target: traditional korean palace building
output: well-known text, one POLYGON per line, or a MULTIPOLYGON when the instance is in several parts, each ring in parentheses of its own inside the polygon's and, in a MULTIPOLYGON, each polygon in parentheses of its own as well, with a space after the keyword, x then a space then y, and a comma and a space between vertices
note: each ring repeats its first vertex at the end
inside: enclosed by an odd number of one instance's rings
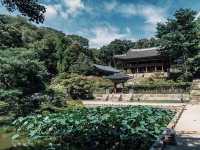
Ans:
POLYGON ((159 72, 168 72, 170 67, 168 58, 164 56, 162 56, 159 52, 159 47, 152 47, 154 48, 136 49, 130 49, 126 54, 120 55, 116 55, 114 56, 115 62, 120 68, 125 70, 134 74, 139 74, 159 72))

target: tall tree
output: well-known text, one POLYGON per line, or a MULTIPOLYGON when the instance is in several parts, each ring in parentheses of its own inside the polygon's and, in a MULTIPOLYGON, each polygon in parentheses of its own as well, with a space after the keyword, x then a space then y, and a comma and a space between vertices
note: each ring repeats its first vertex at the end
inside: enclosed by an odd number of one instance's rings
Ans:
POLYGON ((82 48, 79 44, 73 44, 67 48, 63 53, 64 56, 63 61, 64 70, 62 70, 68 72, 71 66, 72 65, 74 64, 79 56, 80 52, 81 54, 82 48))
POLYGON ((106 64, 107 65, 113 65, 114 67, 115 63, 113 57, 115 55, 117 55, 125 53, 133 46, 133 43, 130 41, 126 40, 122 40, 116 39, 106 46, 101 47, 99 56, 102 61, 102 63, 106 64))
POLYGON ((198 48, 200 40, 199 31, 198 32, 197 22, 193 19, 195 19, 196 12, 192 10, 188 9, 181 9, 177 11, 176 12, 173 19, 168 19, 168 21, 164 23, 161 23, 157 25, 157 36, 160 40, 160 46, 162 47, 161 52, 162 53, 169 56, 171 63, 175 63, 178 62, 182 64, 182 69, 185 74, 188 74, 188 69, 189 67, 187 63, 188 58, 194 57, 198 52, 198 48))
POLYGON ((39 4, 38 0, 1 0, 1 2, 8 10, 12 12, 16 10, 18 10, 23 16, 27 16, 31 22, 32 21, 33 21, 37 23, 43 23, 44 19, 44 14, 46 11, 45 7, 40 4, 39 4))

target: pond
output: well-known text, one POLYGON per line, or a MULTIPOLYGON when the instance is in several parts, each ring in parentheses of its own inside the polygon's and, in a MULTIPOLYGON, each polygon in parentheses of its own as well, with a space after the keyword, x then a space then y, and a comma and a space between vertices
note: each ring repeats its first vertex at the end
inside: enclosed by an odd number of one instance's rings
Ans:
POLYGON ((14 133, 13 131, 7 132, 6 133, 6 128, 4 127, 0 127, 0 150, 4 150, 12 147, 12 138, 11 138, 14 133))
POLYGON ((157 138, 173 117, 175 113, 170 110, 162 108, 155 108, 147 106, 128 106, 124 107, 107 107, 85 108, 68 109, 63 112, 46 114, 42 115, 41 114, 19 118, 12 124, 13 121, 0 126, 0 150, 10 149, 11 148, 18 149, 25 148, 44 149, 51 148, 60 149, 67 148, 79 150, 86 149, 99 149, 97 150, 108 148, 118 150, 129 150, 134 149, 143 150, 147 150, 157 138), (16 134, 16 128, 19 136, 12 142, 12 136, 16 134))
POLYGON ((4 127, 0 127, 0 150, 6 150, 12 148, 13 146, 25 143, 27 143, 27 142, 26 138, 22 137, 19 139, 14 141, 12 140, 12 136, 16 134, 14 133, 16 133, 14 128, 9 126, 2 126, 4 127))
POLYGON ((37 115, 29 116, 16 120, 14 124, 17 129, 19 135, 27 135, 27 138, 34 143, 38 143, 37 147, 38 146, 45 146, 45 149, 49 148, 54 149, 65 149, 72 150, 93 149, 100 150, 105 149, 122 150, 126 149, 127 150, 137 149, 138 150, 147 150, 153 143, 162 132, 167 125, 174 116, 175 112, 167 109, 161 108, 155 108, 147 106, 127 106, 125 107, 101 107, 89 108, 73 109, 69 109, 64 112, 60 113, 55 113, 43 115, 39 114, 37 115))
POLYGON ((17 139, 14 143, 12 140, 12 136, 15 135, 16 131, 15 133, 15 129, 12 125, 12 121, 13 123, 14 118, 13 116, 8 114, 9 115, 0 115, 0 150, 3 150, 11 148, 12 146, 17 144, 20 143, 25 142, 25 137, 23 140, 22 138, 18 140, 17 139))

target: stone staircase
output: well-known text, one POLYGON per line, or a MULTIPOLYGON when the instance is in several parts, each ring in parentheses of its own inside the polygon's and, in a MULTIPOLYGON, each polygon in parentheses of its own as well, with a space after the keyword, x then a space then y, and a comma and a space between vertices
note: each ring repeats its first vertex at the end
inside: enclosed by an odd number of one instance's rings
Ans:
POLYGON ((200 103, 200 79, 195 79, 197 80, 193 80, 193 81, 190 94, 191 98, 191 103, 200 103))
POLYGON ((110 94, 109 101, 117 101, 115 102, 119 101, 122 101, 122 95, 120 94, 110 94))
POLYGON ((111 101, 115 102, 126 101, 131 101, 132 94, 125 94, 119 93, 121 94, 96 94, 95 96, 95 100, 98 101, 111 101))
POLYGON ((108 101, 109 97, 109 95, 107 94, 96 94, 95 96, 95 100, 100 101, 108 101))

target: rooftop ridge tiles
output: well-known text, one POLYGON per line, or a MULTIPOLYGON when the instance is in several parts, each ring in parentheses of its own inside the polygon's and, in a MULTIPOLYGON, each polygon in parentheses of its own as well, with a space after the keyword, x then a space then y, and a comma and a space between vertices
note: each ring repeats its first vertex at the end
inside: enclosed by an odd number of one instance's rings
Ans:
POLYGON ((132 52, 133 51, 146 51, 155 50, 159 50, 161 48, 157 47, 150 47, 152 48, 146 48, 136 49, 132 49, 128 50, 132 52))

